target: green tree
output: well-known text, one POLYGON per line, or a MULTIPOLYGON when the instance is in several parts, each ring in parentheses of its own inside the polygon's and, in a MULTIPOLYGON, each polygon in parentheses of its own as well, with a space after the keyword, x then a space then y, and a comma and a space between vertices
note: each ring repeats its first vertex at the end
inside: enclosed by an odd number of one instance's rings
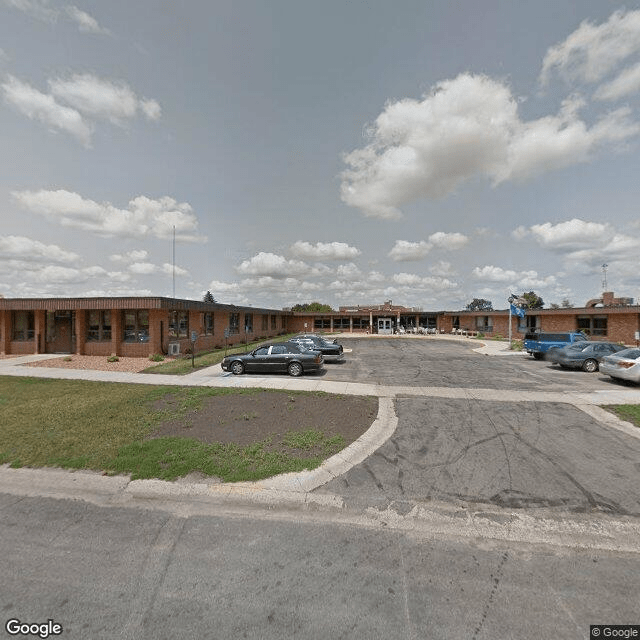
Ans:
POLYGON ((332 312, 333 310, 330 305, 324 304, 317 302, 310 302, 312 303, 297 304, 292 306, 291 310, 295 312, 308 312, 317 313, 332 312))
POLYGON ((216 301, 210 291, 207 291, 205 295, 203 297, 203 302, 208 303, 215 303, 216 301))
POLYGON ((544 300, 533 291, 528 291, 530 292, 523 293, 521 297, 526 300, 526 304, 527 308, 532 309, 540 309, 544 307, 544 300))
POLYGON ((474 298, 468 305, 467 303, 466 309, 470 311, 493 311, 493 306, 490 300, 474 298))
POLYGON ((561 307, 564 308, 573 308, 574 306, 567 297, 561 302, 561 307))

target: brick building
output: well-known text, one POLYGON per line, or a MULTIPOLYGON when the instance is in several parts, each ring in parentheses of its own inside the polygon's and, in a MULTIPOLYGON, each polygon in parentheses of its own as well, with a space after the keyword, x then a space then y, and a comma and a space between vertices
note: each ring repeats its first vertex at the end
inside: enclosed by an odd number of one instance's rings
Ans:
POLYGON ((88 355, 148 356, 155 353, 184 352, 191 347, 192 331, 197 333, 196 349, 203 350, 279 335, 287 331, 287 319, 290 314, 282 311, 158 297, 132 298, 97 298, 82 298, 0 299, 0 352, 8 354, 55 353, 74 353, 88 355))
MULTIPOLYGON (((391 332, 401 327, 410 332, 421 327, 447 334, 455 332, 481 333, 489 337, 507 337, 509 333, 509 311, 446 311, 426 312, 418 308, 393 305, 390 300, 380 305, 342 307, 337 311, 322 313, 297 313, 289 311, 238 306, 161 297, 97 298, 68 298, 0 299, 0 352, 4 354, 69 353, 92 355, 147 356, 156 353, 185 353, 191 346, 192 332, 197 335, 196 350, 202 351, 243 342, 264 339, 291 332, 312 332, 378 333, 391 332)), ((640 328, 640 307, 627 298, 614 298, 612 293, 605 293, 602 299, 591 301, 583 308, 529 310, 525 318, 511 317, 511 336, 522 339, 527 331, 585 331, 594 339, 611 341, 634 345, 640 328)))

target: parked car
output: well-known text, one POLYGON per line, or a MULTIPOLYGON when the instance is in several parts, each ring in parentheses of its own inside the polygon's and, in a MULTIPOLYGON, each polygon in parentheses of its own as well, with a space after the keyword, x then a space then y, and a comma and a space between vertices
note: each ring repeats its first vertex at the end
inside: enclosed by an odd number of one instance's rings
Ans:
POLYGON ((301 334, 290 339, 289 341, 302 346, 321 352, 326 362, 332 361, 333 362, 344 361, 343 346, 335 342, 329 342, 320 336, 313 334, 301 334))
POLYGON ((543 359, 548 350, 555 347, 562 347, 575 342, 588 341, 588 336, 581 332, 533 332, 525 335, 524 346, 525 350, 536 359, 543 359))
POLYGON ((564 368, 572 368, 576 369, 580 368, 585 371, 591 373, 596 372, 602 359, 607 356, 620 351, 627 347, 616 343, 604 342, 588 342, 580 341, 561 348, 556 348, 550 349, 547 353, 547 359, 552 362, 557 364, 564 368))
POLYGON ((321 352, 304 349, 298 345, 288 342, 268 344, 262 345, 250 353, 229 355, 225 356, 221 363, 222 369, 237 375, 245 373, 287 373, 292 376, 299 376, 305 373, 317 372, 323 369, 323 357, 321 352))
POLYGON ((607 356, 601 361, 600 368, 600 372, 615 378, 640 383, 640 348, 629 348, 620 351, 612 355, 607 356))

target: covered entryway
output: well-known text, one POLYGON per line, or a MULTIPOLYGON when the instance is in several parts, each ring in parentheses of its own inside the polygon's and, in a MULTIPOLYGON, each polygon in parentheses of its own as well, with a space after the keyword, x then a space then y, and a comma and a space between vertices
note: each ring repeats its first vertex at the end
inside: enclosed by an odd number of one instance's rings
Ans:
POLYGON ((390 335, 393 333, 392 318, 377 318, 377 330, 378 334, 385 335, 390 335))
POLYGON ((47 312, 46 317, 46 330, 45 353, 72 353, 73 349, 75 334, 75 312, 68 310, 60 310, 62 311, 47 312))

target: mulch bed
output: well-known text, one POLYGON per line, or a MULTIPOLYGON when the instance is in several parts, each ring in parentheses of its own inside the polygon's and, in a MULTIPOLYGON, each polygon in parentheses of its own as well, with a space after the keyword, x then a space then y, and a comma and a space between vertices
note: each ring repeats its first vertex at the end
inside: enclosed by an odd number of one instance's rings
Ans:
MULTIPOLYGON (((342 436, 346 445, 352 443, 369 428, 377 416, 378 402, 374 397, 294 393, 283 391, 259 391, 251 394, 229 394, 205 398, 201 408, 189 412, 180 419, 162 422, 151 437, 176 436, 194 438, 204 443, 222 442, 245 446, 271 439, 271 443, 264 449, 268 451, 279 451, 301 457, 319 455, 321 451, 301 451, 287 447, 281 440, 290 431, 306 431, 312 429, 320 431, 327 437, 342 436)), ((171 396, 166 396, 156 408, 170 407, 173 401, 171 396)))

